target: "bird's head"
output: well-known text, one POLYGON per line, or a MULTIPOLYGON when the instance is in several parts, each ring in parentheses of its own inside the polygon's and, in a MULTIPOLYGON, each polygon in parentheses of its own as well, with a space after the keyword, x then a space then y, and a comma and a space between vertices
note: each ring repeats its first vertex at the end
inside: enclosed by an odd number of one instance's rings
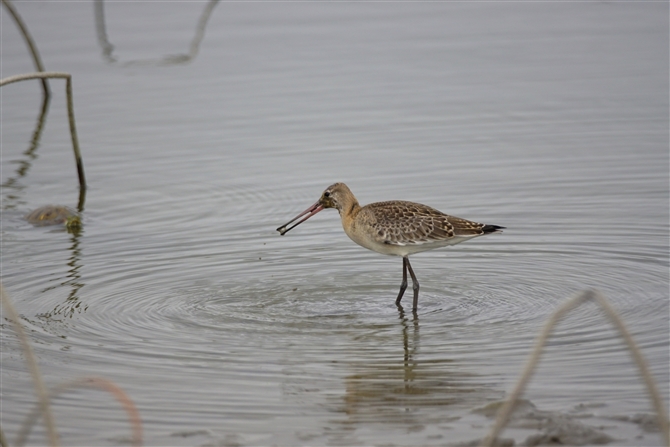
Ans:
POLYGON ((319 200, 303 212, 284 225, 276 230, 282 235, 319 212, 326 208, 335 208, 341 213, 345 210, 350 209, 352 203, 357 203, 355 198, 345 183, 335 183, 324 190, 319 200), (302 217, 303 218, 290 227, 287 226, 302 217))

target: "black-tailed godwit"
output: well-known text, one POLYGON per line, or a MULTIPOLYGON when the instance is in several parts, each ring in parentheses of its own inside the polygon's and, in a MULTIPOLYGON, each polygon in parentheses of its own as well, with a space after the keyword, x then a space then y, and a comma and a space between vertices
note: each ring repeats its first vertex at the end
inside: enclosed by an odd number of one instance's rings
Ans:
POLYGON ((400 302, 407 287, 407 270, 410 274, 413 282, 413 311, 417 311, 419 283, 409 262, 409 255, 420 252, 455 244, 487 234, 501 232, 505 227, 483 224, 448 215, 426 205, 407 201, 391 201, 372 203, 361 207, 350 189, 343 183, 335 183, 327 188, 316 203, 277 230, 282 235, 326 208, 336 208, 340 214, 343 228, 348 237, 361 246, 382 254, 403 257, 403 278, 395 304, 401 308, 400 302), (291 228, 287 226, 299 219, 291 228))

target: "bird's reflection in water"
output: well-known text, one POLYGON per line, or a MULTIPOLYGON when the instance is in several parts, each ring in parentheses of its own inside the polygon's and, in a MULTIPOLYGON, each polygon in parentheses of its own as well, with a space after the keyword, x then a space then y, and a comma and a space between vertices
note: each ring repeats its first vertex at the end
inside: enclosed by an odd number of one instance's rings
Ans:
POLYGON ((402 343, 402 354, 398 353, 397 360, 380 361, 354 365, 357 372, 346 377, 343 411, 347 416, 345 423, 350 429, 361 424, 375 423, 403 425, 410 429, 433 423, 445 423, 459 410, 475 407, 490 398, 490 389, 485 385, 477 382, 477 376, 438 352, 422 353, 420 349, 420 321, 416 313, 405 314, 403 310, 399 309, 399 324, 402 343), (445 411, 434 411, 440 407, 445 411))

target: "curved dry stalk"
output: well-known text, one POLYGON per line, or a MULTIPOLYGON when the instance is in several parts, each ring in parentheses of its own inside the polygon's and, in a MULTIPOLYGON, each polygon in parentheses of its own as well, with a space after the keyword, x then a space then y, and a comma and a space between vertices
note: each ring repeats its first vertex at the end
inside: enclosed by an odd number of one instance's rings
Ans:
MULTIPOLYGON (((37 71, 44 72, 45 70, 36 46, 26 26, 10 0, 1 0, 3 4, 11 15, 24 38, 33 58, 33 62, 37 71)), ((44 77, 41 81, 43 88, 44 97, 50 97, 50 91, 47 79, 44 77)))
POLYGON ((206 6, 200 18, 196 29, 196 33, 190 46, 189 55, 189 59, 190 59, 196 56, 198 52, 200 44, 203 38, 207 22, 214 8, 219 0, 210 0, 206 6))
POLYGON ((51 446, 58 446, 58 435, 56 431, 54 419, 49 405, 50 401, 49 394, 41 376, 32 348, 24 332, 18 316, 2 284, 0 282, 0 296, 3 307, 6 313, 6 317, 13 325, 25 356, 27 365, 33 378, 37 395, 38 401, 37 407, 40 413, 45 415, 44 419, 49 442, 51 446))
MULTIPOLYGON (((133 60, 123 63, 124 66, 137 65, 171 65, 188 63, 197 55, 200 44, 204 36, 206 26, 213 9, 220 0, 209 0, 202 13, 198 21, 195 34, 191 42, 188 53, 163 56, 161 59, 147 59, 133 60)), ((96 0, 94 3, 95 20, 99 44, 101 45, 104 57, 108 62, 113 63, 117 62, 117 58, 112 55, 114 47, 109 41, 107 36, 105 19, 104 14, 104 4, 103 0, 96 0)))
POLYGON ((517 401, 522 394, 534 372, 539 361, 545 344, 556 324, 563 318, 566 313, 587 301, 592 300, 599 305, 623 338, 637 366, 649 393, 657 416, 657 422, 666 446, 670 447, 670 437, 668 417, 660 395, 642 354, 626 328, 622 320, 603 295, 599 291, 587 290, 580 293, 562 305, 550 316, 536 341, 532 352, 514 389, 505 403, 498 412, 494 425, 482 443, 482 447, 490 447, 506 425, 517 401))
POLYGON ((83 204, 85 195, 86 185, 83 163, 79 147, 74 116, 74 111, 72 87, 72 79, 71 74, 64 72, 38 72, 12 76, 0 79, 0 87, 16 82, 34 79, 61 78, 66 80, 66 90, 68 114, 71 136, 76 163, 80 187, 79 211, 83 211, 83 204))
POLYGON ((104 5, 103 0, 94 0, 94 11, 96 28, 99 44, 101 45, 103 52, 103 57, 110 63, 116 62, 116 58, 112 54, 114 47, 108 40, 106 29, 106 23, 104 15, 104 5))
MULTIPOLYGON (((141 420, 139 412, 130 397, 118 386, 114 383, 106 379, 98 377, 84 377, 58 385, 52 388, 49 396, 52 400, 64 393, 71 390, 84 387, 89 388, 100 389, 113 395, 122 406, 127 413, 132 427, 132 446, 142 446, 142 441, 143 433, 141 420)), ((24 445, 32 428, 42 412, 40 407, 35 407, 27 416, 21 428, 17 437, 16 445, 20 447, 24 445)))

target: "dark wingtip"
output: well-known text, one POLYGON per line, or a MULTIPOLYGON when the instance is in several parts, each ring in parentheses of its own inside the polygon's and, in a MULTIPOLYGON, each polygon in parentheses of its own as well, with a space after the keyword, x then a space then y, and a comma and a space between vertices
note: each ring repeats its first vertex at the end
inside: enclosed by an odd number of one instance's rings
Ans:
POLYGON ((501 232, 502 229, 506 229, 506 227, 494 225, 483 225, 482 230, 483 234, 495 233, 496 232, 501 232))

